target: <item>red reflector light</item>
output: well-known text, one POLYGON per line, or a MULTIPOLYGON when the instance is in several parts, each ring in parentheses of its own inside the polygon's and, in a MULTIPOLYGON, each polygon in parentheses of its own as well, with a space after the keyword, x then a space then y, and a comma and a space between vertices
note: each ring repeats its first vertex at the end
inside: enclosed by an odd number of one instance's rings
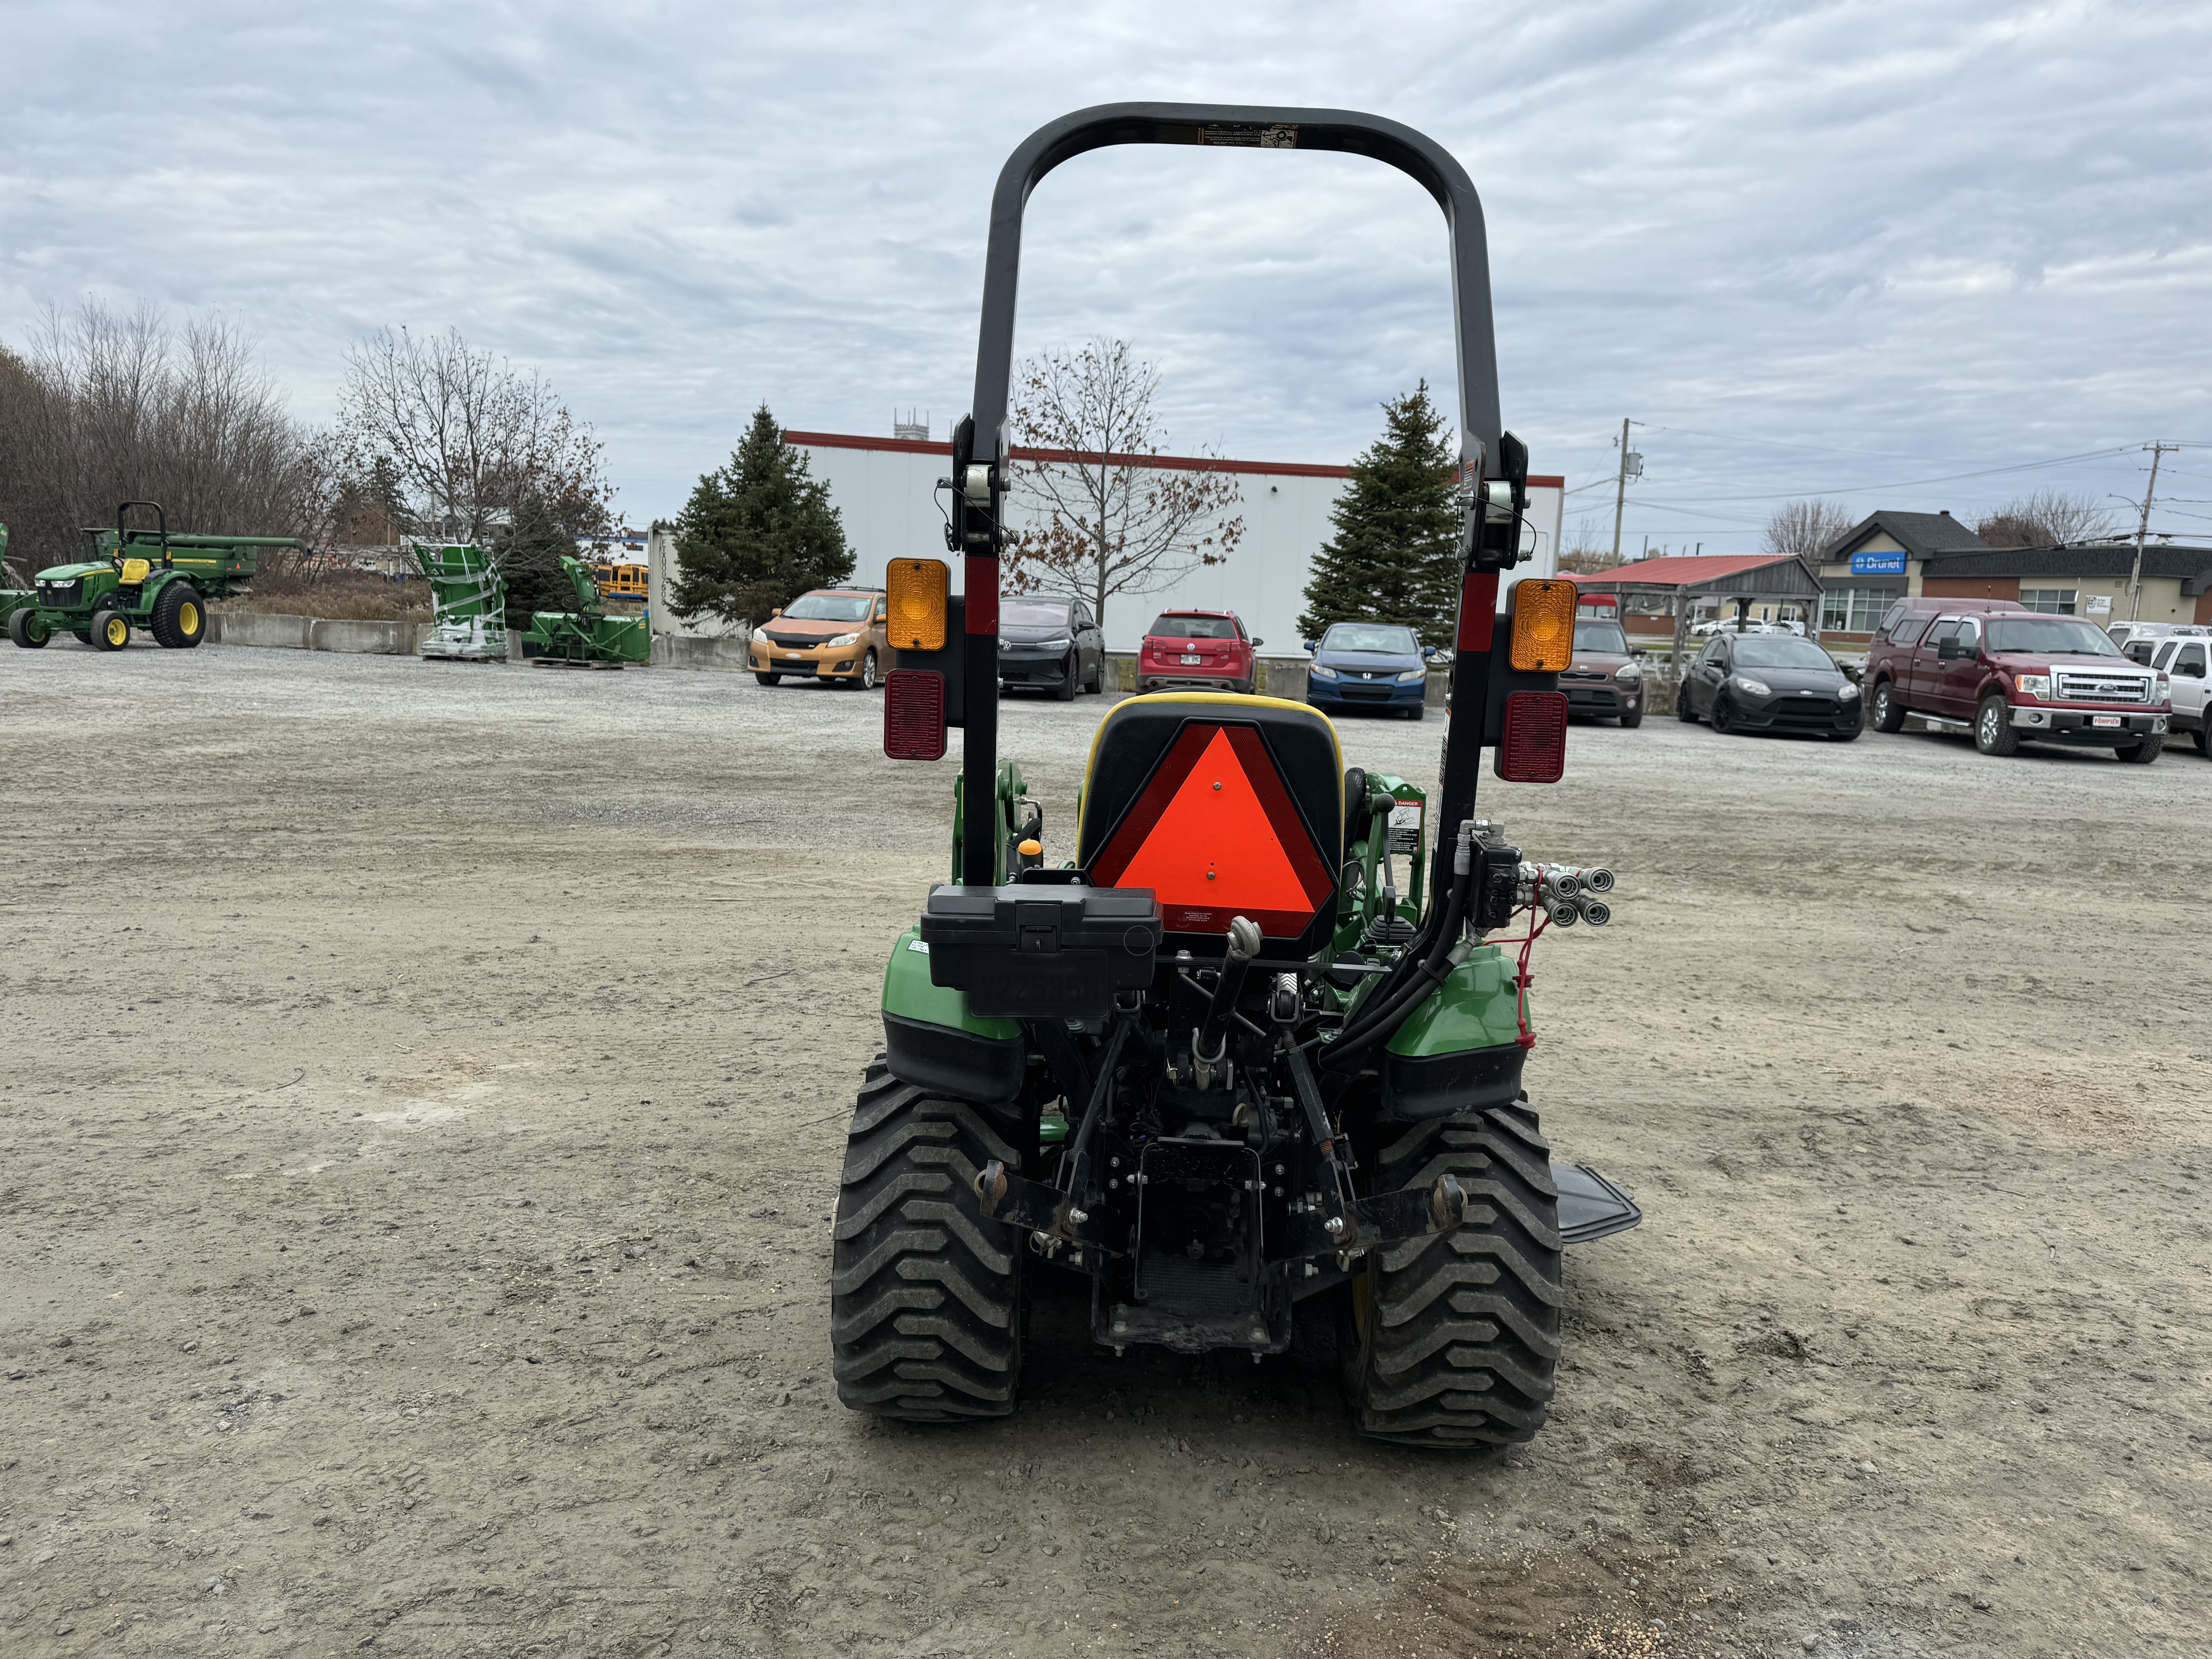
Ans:
POLYGON ((889 758, 935 761, 946 753, 945 680, 939 672, 916 670, 893 670, 884 677, 884 752, 889 758))
POLYGON ((1562 779, 1569 708, 1568 696, 1559 692, 1525 691, 1510 693, 1505 699, 1501 736, 1494 751, 1495 775, 1506 781, 1550 783, 1562 779))

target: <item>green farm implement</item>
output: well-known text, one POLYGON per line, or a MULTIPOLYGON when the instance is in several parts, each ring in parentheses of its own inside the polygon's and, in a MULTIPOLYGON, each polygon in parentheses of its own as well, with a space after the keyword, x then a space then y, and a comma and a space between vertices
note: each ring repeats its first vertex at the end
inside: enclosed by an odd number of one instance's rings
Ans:
POLYGON ((831 1346, 839 1396, 854 1410, 915 1422, 997 1418, 1016 1408, 1030 1296, 1054 1275, 1086 1304, 1101 1347, 1283 1355, 1303 1328, 1330 1345, 1356 1429, 1410 1447, 1473 1448, 1528 1439, 1545 1420, 1562 1347, 1563 1249, 1634 1226, 1635 1202, 1593 1170, 1553 1158, 1528 1093, 1529 948, 1545 928, 1605 922, 1611 873, 1533 862, 1475 807, 1482 749, 1504 779, 1541 783, 1561 776, 1577 595, 1571 582, 1500 581, 1520 561, 1528 455, 1500 423, 1482 209, 1460 163, 1428 137, 1393 122, 1351 112, 1127 103, 1077 112, 1040 130, 1008 159, 991 210, 974 411, 955 428, 946 542, 964 579, 935 558, 890 561, 884 747, 892 758, 940 759, 951 724, 964 727, 950 874, 892 946, 881 996, 885 1050, 868 1069, 851 1122, 832 1242, 831 1346), (1437 789, 1346 763, 1332 722, 1306 704, 1214 692, 1170 692, 1122 700, 1097 728, 1061 863, 1048 865, 1043 809, 996 748, 1000 565, 1012 461, 1007 422, 1021 224, 1032 190, 1062 161, 1121 143, 1351 152, 1399 167, 1440 204, 1450 234, 1458 337, 1462 518, 1452 695, 1437 789))
POLYGON ((611 616, 605 611, 599 588, 586 562, 565 555, 559 559, 562 575, 571 586, 572 602, 566 610, 534 611, 522 641, 523 658, 538 665, 610 668, 647 662, 650 641, 644 617, 611 616))
POLYGON ((157 644, 168 648, 196 647, 206 635, 208 601, 226 597, 256 574, 261 550, 273 547, 308 550, 299 538, 168 532, 164 509, 154 502, 128 501, 118 506, 115 528, 88 528, 97 554, 93 561, 56 566, 37 572, 29 604, 19 604, 7 617, 9 637, 20 648, 42 647, 55 633, 67 632, 100 650, 112 651, 126 647, 134 629, 149 632, 157 644), (126 521, 131 508, 151 507, 158 522, 155 529, 130 528, 126 521))
POLYGON ((416 542, 410 548, 430 586, 434 618, 422 641, 420 654, 429 660, 506 661, 509 653, 505 617, 506 591, 502 579, 483 548, 474 544, 429 545, 416 542))

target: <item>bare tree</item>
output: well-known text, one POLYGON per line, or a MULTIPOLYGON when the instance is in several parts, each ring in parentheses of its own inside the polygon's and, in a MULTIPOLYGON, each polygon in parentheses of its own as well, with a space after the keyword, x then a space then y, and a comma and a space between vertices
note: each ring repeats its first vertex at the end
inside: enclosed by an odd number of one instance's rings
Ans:
POLYGON ((2039 490, 1990 510, 1975 524, 1976 533, 1990 546, 2002 548, 2058 546, 2112 533, 2117 522, 2112 510, 2094 498, 2055 490, 2039 490))
POLYGON ((1561 550, 1557 567, 1561 574, 1590 574, 1616 568, 1627 562, 1625 556, 1613 553, 1604 529, 1594 514, 1586 514, 1577 520, 1569 544, 1561 550))
POLYGON ((1224 562, 1243 535, 1242 516, 1223 516, 1242 499, 1236 476, 1208 463, 1213 455, 1160 465, 1164 439, 1154 405, 1159 380, 1153 367, 1133 358, 1127 343, 1099 337, 1079 349, 1047 351, 1022 365, 1012 425, 1016 443, 1038 453, 1015 463, 1014 500, 1034 520, 1014 532, 1006 553, 1006 587, 1015 593, 1052 590, 1087 596, 1103 624, 1112 596, 1158 591, 1197 567, 1224 562))
POLYGON ((10 562, 28 569, 82 555, 81 528, 112 521, 117 502, 128 498, 160 501, 173 528, 213 532, 319 537, 326 525, 334 493, 330 445, 299 423, 258 362, 252 339, 234 323, 197 318, 176 331, 150 308, 123 317, 90 301, 70 315, 48 312, 22 356, 0 349, 0 520, 11 526, 10 562))
POLYGON ((1815 564, 1856 521, 1846 509, 1833 501, 1814 498, 1789 501, 1771 514, 1763 531, 1761 550, 1771 557, 1801 557, 1815 564))
POLYGON ((456 330, 426 337, 387 328, 367 337, 348 352, 338 427, 355 497, 386 502, 409 534, 483 544, 526 502, 573 538, 599 534, 608 524, 612 492, 603 471, 602 446, 588 425, 574 416, 540 375, 520 372, 491 354, 472 349, 456 330))

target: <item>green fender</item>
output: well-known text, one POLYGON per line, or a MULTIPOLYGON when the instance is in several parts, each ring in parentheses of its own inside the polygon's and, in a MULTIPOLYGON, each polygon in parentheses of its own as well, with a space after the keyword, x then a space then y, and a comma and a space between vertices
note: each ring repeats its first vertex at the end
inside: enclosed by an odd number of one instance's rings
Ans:
POLYGON ((964 992, 931 983, 927 948, 911 927, 898 938, 886 966, 883 995, 886 1061, 900 1080, 934 1092, 983 1103, 1007 1103, 1020 1091, 1027 1072, 1027 1042, 1018 1020, 977 1017, 969 1012, 964 992))
POLYGON ((1496 945, 1480 945, 1401 1026, 1387 1044, 1388 1052, 1408 1057, 1423 1057, 1515 1043, 1519 1034, 1514 974, 1496 945))

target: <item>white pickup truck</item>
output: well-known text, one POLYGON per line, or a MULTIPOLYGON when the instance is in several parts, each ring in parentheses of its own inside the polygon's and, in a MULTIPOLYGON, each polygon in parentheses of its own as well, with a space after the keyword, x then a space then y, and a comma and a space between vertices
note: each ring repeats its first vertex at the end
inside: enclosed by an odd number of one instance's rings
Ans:
POLYGON ((2212 627, 2186 634, 2178 632, 2155 642, 2149 665, 2169 676, 2172 730, 2189 732, 2200 753, 2212 757, 2212 737, 2208 732, 2208 692, 2212 692, 2212 627))

